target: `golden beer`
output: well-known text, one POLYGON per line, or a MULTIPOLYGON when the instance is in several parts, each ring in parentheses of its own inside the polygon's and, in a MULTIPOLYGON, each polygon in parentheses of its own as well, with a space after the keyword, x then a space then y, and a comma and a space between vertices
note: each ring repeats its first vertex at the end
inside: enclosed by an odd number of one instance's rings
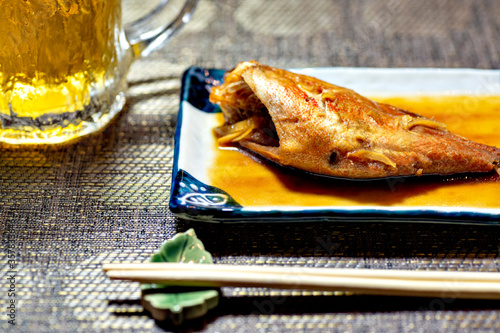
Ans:
POLYGON ((126 74, 132 58, 130 47, 123 32, 121 24, 121 0, 0 0, 0 141, 11 143, 53 143, 62 142, 100 129, 122 108, 124 101, 123 93, 126 88, 126 74))

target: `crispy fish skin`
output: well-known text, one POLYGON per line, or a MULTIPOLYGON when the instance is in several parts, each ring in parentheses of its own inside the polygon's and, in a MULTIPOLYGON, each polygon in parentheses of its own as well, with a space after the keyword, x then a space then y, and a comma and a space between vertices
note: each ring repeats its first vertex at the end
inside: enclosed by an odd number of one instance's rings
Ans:
POLYGON ((310 77, 271 67, 252 61, 239 63, 225 78, 224 84, 213 88, 209 100, 220 105, 228 125, 253 117, 270 117, 279 141, 279 145, 267 145, 262 139, 262 133, 266 133, 266 129, 254 129, 237 138, 240 145, 279 164, 318 174, 345 178, 366 179, 399 176, 434 174, 446 175, 455 173, 499 171, 500 149, 470 141, 447 130, 444 124, 387 104, 377 103, 362 96, 351 90, 310 77))

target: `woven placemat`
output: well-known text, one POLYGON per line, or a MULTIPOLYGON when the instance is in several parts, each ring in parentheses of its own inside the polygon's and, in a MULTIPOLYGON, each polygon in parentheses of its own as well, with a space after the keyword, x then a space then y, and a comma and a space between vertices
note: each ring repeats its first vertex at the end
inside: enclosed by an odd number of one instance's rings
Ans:
MULTIPOLYGON (((297 1, 293 0, 215 1, 201 0, 191 22, 163 48, 133 65, 129 77, 129 89, 125 109, 105 131, 68 146, 31 149, 0 147, 0 225, 2 236, 0 264, 3 282, 0 297, 2 304, 0 330, 27 332, 161 331, 175 329, 152 320, 141 308, 139 284, 107 280, 101 269, 101 263, 146 261, 162 242, 177 233, 193 227, 217 263, 394 269, 500 271, 500 227, 395 223, 310 223, 223 225, 177 220, 168 209, 174 139, 181 75, 191 65, 214 68, 230 68, 242 60, 254 59, 278 67, 343 66, 395 67, 453 67, 498 68, 500 64, 500 1, 433 0, 419 1, 297 1), (9 324, 6 309, 12 283, 15 290, 16 326, 9 324), (8 262, 10 253, 15 256, 14 264, 8 262)), ((221 305, 206 317, 181 329, 213 332, 322 331, 387 332, 500 331, 500 307, 496 302, 449 299, 379 297, 329 293, 270 290, 254 288, 224 288, 221 305)), ((129 19, 144 9, 143 1, 127 0, 129 19)))

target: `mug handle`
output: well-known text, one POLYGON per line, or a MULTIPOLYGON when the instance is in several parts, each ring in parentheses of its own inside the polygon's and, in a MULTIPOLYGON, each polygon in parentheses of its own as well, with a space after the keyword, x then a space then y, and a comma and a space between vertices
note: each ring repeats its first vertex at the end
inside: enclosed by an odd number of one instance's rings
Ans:
POLYGON ((124 30, 130 44, 132 46, 134 57, 138 58, 146 56, 164 44, 182 25, 190 20, 196 6, 198 0, 186 0, 179 11, 171 22, 164 23, 155 25, 155 22, 161 22, 161 15, 172 7, 166 5, 172 0, 162 0, 150 13, 126 26, 124 30))

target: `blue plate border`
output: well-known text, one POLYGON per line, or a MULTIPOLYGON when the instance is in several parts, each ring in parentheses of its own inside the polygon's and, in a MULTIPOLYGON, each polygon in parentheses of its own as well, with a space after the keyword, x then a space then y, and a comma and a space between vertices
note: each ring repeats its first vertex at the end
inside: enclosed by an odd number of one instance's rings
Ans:
POLYGON ((186 101, 198 109, 209 113, 220 112, 217 106, 212 105, 208 100, 211 85, 222 80, 225 71, 218 69, 208 69, 197 67, 190 67, 183 73, 180 99, 180 103, 175 134, 174 157, 172 172, 172 181, 169 208, 178 218, 209 222, 230 223, 267 222, 333 222, 338 221, 361 222, 396 222, 441 223, 487 225, 500 225, 500 213, 494 213, 466 210, 453 210, 449 211, 432 208, 422 210, 412 209, 393 209, 389 207, 344 209, 345 208, 295 210, 291 209, 246 209, 239 204, 224 191, 201 182, 185 171, 179 168, 180 138, 183 119, 183 111, 182 102, 186 101))

